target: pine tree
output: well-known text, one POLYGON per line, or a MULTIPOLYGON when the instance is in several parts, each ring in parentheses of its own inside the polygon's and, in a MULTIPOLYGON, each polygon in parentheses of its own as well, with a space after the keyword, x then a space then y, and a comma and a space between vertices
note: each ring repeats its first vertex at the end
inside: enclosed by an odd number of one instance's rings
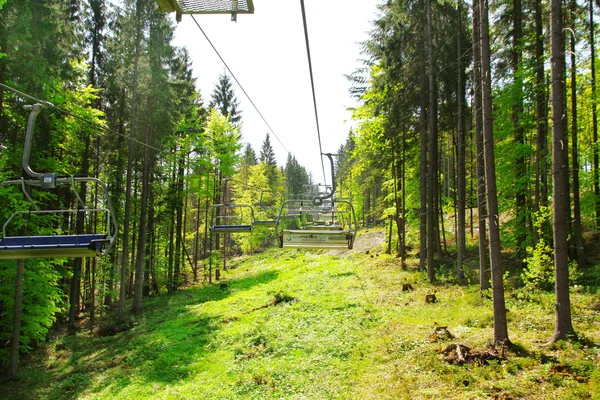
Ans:
POLYGON ((242 157, 242 163, 243 165, 247 165, 249 166, 258 164, 258 160, 255 151, 250 143, 247 143, 242 157))
POLYGON ((228 116, 232 124, 239 125, 241 118, 241 112, 239 109, 239 102, 233 90, 231 81, 228 75, 224 72, 219 78, 219 80, 213 91, 210 103, 209 104, 209 108, 216 108, 223 116, 228 116))
POLYGON ((269 134, 267 133, 260 150, 260 161, 266 165, 267 169, 267 175, 271 186, 275 183, 277 163, 276 164, 275 153, 271 144, 269 134))

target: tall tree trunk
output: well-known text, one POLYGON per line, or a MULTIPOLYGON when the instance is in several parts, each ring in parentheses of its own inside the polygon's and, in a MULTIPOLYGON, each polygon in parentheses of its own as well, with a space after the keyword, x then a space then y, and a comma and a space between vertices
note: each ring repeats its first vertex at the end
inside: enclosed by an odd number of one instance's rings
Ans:
POLYGON ((585 266, 585 261, 584 244, 582 232, 580 196, 578 146, 578 127, 577 120, 578 116, 577 109, 577 74, 576 57, 575 22, 577 11, 577 4, 576 0, 571 0, 570 8, 571 22, 571 33, 570 37, 571 57, 571 114, 572 122, 571 126, 572 130, 571 135, 572 145, 571 154, 573 170, 572 175, 573 207, 573 218, 574 242, 576 250, 576 260, 580 268, 585 266))
POLYGON ((175 225, 176 215, 175 184, 176 175, 175 168, 175 163, 173 162, 171 178, 169 185, 170 189, 171 198, 169 202, 170 206, 169 227, 169 244, 168 267, 168 292, 175 290, 174 278, 175 274, 175 235, 176 223, 175 225))
POLYGON ((176 251, 175 258, 174 281, 174 287, 176 290, 179 285, 182 262, 182 246, 185 246, 182 240, 184 227, 183 222, 183 201, 185 156, 181 154, 178 160, 178 165, 176 185, 176 251))
POLYGON ((428 148, 427 137, 427 121, 426 90, 426 75, 423 69, 419 93, 420 101, 420 269, 425 270, 428 257, 428 240, 427 229, 428 225, 427 220, 428 216, 427 207, 427 186, 428 182, 427 163, 427 152, 428 148))
POLYGON ((147 214, 149 193, 151 189, 150 176, 151 163, 152 155, 149 147, 152 143, 153 134, 151 126, 145 136, 144 158, 143 163, 142 194, 141 196, 138 243, 135 274, 134 293, 132 312, 138 315, 142 310, 143 288, 144 281, 145 259, 145 252, 147 225, 147 214))
POLYGON ((148 235, 150 235, 150 240, 147 240, 146 250, 147 260, 144 274, 143 297, 149 297, 151 285, 155 284, 152 274, 152 270, 154 263, 154 246, 156 242, 155 239, 155 216, 154 191, 151 190, 149 194, 148 220, 147 229, 148 235))
POLYGON ((527 184, 526 158, 523 154, 523 148, 525 144, 525 136, 524 129, 520 120, 523 113, 523 80, 521 76, 520 66, 522 55, 522 5, 521 0, 512 0, 513 14, 512 47, 512 59, 513 83, 516 92, 515 101, 513 105, 512 114, 514 137, 518 151, 515 161, 515 187, 516 191, 515 196, 516 224, 516 256, 517 264, 522 266, 523 260, 526 254, 527 236, 527 217, 528 213, 526 200, 527 184))
POLYGON ((201 201, 200 196, 198 193, 197 198, 196 223, 195 228, 194 257, 193 280, 195 282, 197 282, 198 276, 198 260, 200 257, 199 251, 200 235, 200 221, 201 201))
POLYGON ((434 63, 433 48, 432 6, 431 0, 427 0, 426 5, 427 9, 428 55, 429 98, 429 162, 428 187, 428 207, 427 211, 428 227, 427 232, 428 236, 427 245, 427 264, 428 278, 432 283, 435 279, 434 250, 436 243, 435 237, 437 220, 438 215, 434 212, 437 208, 436 200, 437 198, 436 194, 438 189, 438 173, 437 130, 437 95, 435 75, 436 71, 434 63))
POLYGON ((536 137, 537 141, 536 158, 536 206, 538 210, 541 206, 546 206, 548 201, 548 176, 547 157, 548 153, 547 144, 547 109, 546 90, 544 66, 544 46, 542 4, 540 0, 535 0, 535 56, 536 83, 535 87, 536 109, 536 137))
POLYGON ((574 334, 571 317, 569 290, 568 261, 568 235, 567 224, 569 216, 569 201, 568 182, 569 178, 568 163, 568 145, 566 131, 565 83, 564 79, 565 71, 562 0, 552 0, 550 16, 551 22, 551 69, 552 83, 551 87, 552 101, 552 149, 553 199, 554 260, 555 272, 556 312, 556 321, 554 333, 551 339, 552 342, 568 338, 567 335, 574 334))
MULTIPOLYGON (((79 310, 79 300, 81 276, 82 258, 75 258, 73 261, 73 276, 71 280, 70 294, 69 319, 69 325, 72 329, 75 325, 76 318, 79 310)), ((84 176, 88 176, 89 172, 90 144, 90 138, 87 134, 84 139, 85 144, 85 148, 82 161, 82 167, 81 171, 84 176)), ((76 234, 80 235, 84 233, 85 217, 85 213, 81 205, 76 199, 77 207, 81 211, 77 213, 76 224, 76 234)), ((87 187, 85 183, 82 183, 80 193, 81 199, 86 200, 87 192, 87 187)))
POLYGON ((508 342, 508 334, 504 293, 503 274, 501 259, 501 249, 499 223, 499 215, 497 195, 493 127, 491 79, 490 40, 489 33, 488 0, 481 0, 480 7, 480 19, 481 59, 483 118, 484 153, 489 233, 490 257, 490 263, 492 274, 492 287, 494 314, 494 342, 508 342))
POLYGON ((15 295, 13 321, 13 330, 11 340, 10 356, 8 370, 8 379, 16 379, 18 376, 19 348, 20 340, 21 313, 23 280, 24 270, 24 260, 20 258, 17 262, 17 269, 15 287, 15 295))
POLYGON ((134 157, 133 148, 133 139, 136 134, 136 124, 138 105, 138 95, 139 61, 141 54, 142 37, 141 16, 141 9, 136 4, 135 33, 135 47, 133 65, 133 71, 131 83, 132 87, 132 104, 128 153, 125 204, 123 227, 122 251, 119 298, 118 316, 119 320, 123 320, 125 315, 125 301, 127 294, 127 286, 129 263, 129 228, 131 216, 131 198, 133 174, 133 161, 134 157))
POLYGON ((457 180, 456 184, 457 188, 457 227, 456 231, 457 243, 457 278, 460 280, 464 279, 463 265, 466 248, 466 203, 465 199, 466 195, 465 140, 464 96, 465 98, 465 93, 462 40, 463 27, 462 22, 462 0, 458 0, 457 7, 458 28, 457 41, 457 136, 456 144, 457 164, 457 180))
POLYGON ((482 97, 481 52, 480 23, 480 0, 473 0, 473 55, 474 59, 473 76, 474 107, 475 121, 476 163, 478 219, 479 243, 478 249, 479 253, 480 293, 482 296, 489 288, 489 282, 490 278, 488 261, 487 230, 487 206, 485 176, 485 170, 483 142, 483 120, 482 97))
POLYGON ((593 136, 592 140, 593 156, 593 181, 595 204, 596 227, 600 228, 600 159, 598 147, 598 131, 597 108, 596 80, 595 61, 595 32, 593 0, 589 0, 590 31, 590 39, 591 67, 591 79, 592 101, 592 108, 593 136))

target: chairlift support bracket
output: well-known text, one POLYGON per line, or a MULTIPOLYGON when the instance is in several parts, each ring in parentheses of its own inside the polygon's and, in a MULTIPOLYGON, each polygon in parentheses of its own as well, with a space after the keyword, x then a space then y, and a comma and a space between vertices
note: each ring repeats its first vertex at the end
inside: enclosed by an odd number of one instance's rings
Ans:
POLYGON ((231 14, 231 21, 237 21, 237 14, 254 14, 254 9, 253 0, 156 0, 158 7, 157 11, 166 13, 175 12, 177 21, 180 22, 182 14, 231 14))

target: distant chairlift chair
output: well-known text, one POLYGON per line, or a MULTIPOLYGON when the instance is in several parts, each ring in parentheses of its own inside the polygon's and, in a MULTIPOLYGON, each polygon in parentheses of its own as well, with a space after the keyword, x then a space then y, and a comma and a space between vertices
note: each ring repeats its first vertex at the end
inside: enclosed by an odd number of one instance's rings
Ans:
POLYGON ((221 233, 249 233, 253 231, 254 225, 254 212, 252 206, 245 204, 217 204, 212 206, 210 231, 214 234, 221 233))
POLYGON ((352 204, 346 200, 335 201, 328 210, 314 205, 311 200, 288 200, 281 206, 277 227, 277 232, 279 240, 279 246, 283 248, 314 248, 337 249, 352 249, 356 233, 356 221, 352 204), (289 207, 290 212, 286 211, 289 207))
POLYGON ((357 227, 355 213, 351 201, 334 199, 335 185, 333 160, 331 154, 322 154, 328 156, 331 164, 332 178, 332 187, 324 193, 311 193, 311 198, 304 200, 287 200, 282 204, 277 221, 276 231, 279 239, 279 247, 284 248, 314 248, 337 249, 352 249, 356 235, 357 227))
POLYGON ((259 206, 259 210, 257 219, 255 219, 254 224, 256 226, 276 226, 277 223, 274 210, 264 200, 263 196, 265 192, 272 192, 270 191, 265 191, 261 191, 259 206))
POLYGON ((75 258, 99 256, 107 254, 111 249, 117 236, 118 228, 116 221, 112 216, 114 214, 105 183, 94 177, 57 177, 55 173, 44 173, 34 172, 29 165, 29 161, 33 131, 35 120, 43 105, 34 104, 28 122, 22 164, 25 171, 32 179, 23 179, 10 180, 0 183, 0 186, 16 185, 20 186, 26 198, 34 209, 29 211, 16 211, 8 219, 2 227, 2 237, 0 241, 0 259, 57 258, 75 258), (16 217, 40 214, 70 214, 84 216, 89 213, 104 213, 106 220, 106 232, 100 233, 41 235, 10 235, 7 230, 16 217), (77 209, 41 210, 28 193, 27 187, 37 187, 43 189, 52 189, 62 185, 69 185, 77 198, 79 205, 77 209), (105 208, 88 209, 76 188, 76 183, 88 183, 89 181, 96 184, 103 190, 105 208))

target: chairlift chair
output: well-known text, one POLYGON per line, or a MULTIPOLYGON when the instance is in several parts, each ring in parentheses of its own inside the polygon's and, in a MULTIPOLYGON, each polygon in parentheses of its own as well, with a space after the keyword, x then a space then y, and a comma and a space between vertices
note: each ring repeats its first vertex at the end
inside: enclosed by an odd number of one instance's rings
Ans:
POLYGON ((352 204, 347 201, 335 202, 335 207, 325 212, 319 205, 306 207, 312 200, 288 200, 281 205, 276 229, 279 240, 279 248, 312 248, 335 249, 352 249, 356 232, 356 220, 352 204), (290 226, 287 209, 291 209, 292 215, 296 218, 291 221, 300 221, 300 226, 290 226), (327 219, 322 218, 326 215, 327 219), (319 217, 315 220, 315 216, 319 217))
POLYGON ((275 215, 271 206, 267 205, 266 201, 265 201, 263 196, 265 192, 272 192, 263 190, 260 195, 259 206, 258 218, 254 222, 254 226, 276 226, 277 222, 275 215))
POLYGON ((254 211, 251 205, 243 204, 231 204, 216 204, 211 207, 211 221, 210 230, 212 234, 223 233, 252 233, 254 226, 254 211))
POLYGON ((113 247, 118 231, 118 227, 106 185, 101 180, 91 177, 59 177, 54 173, 41 173, 33 171, 29 164, 33 131, 35 120, 43 105, 36 104, 31 107, 31 111, 28 121, 22 163, 24 171, 31 179, 17 179, 1 182, 0 186, 19 185, 33 210, 27 211, 15 211, 2 226, 2 237, 0 241, 0 259, 57 258, 77 258, 98 256, 107 254, 113 247), (25 216, 41 214, 71 214, 83 217, 89 214, 104 214, 106 219, 106 232, 99 233, 41 235, 9 235, 9 227, 12 221, 19 216, 25 216), (42 189, 51 189, 66 185, 70 186, 78 201, 78 209, 67 209, 45 210, 40 209, 29 194, 27 188, 36 187, 42 189), (85 184, 94 183, 101 188, 104 195, 103 208, 88 209, 76 188, 76 183, 85 184))

